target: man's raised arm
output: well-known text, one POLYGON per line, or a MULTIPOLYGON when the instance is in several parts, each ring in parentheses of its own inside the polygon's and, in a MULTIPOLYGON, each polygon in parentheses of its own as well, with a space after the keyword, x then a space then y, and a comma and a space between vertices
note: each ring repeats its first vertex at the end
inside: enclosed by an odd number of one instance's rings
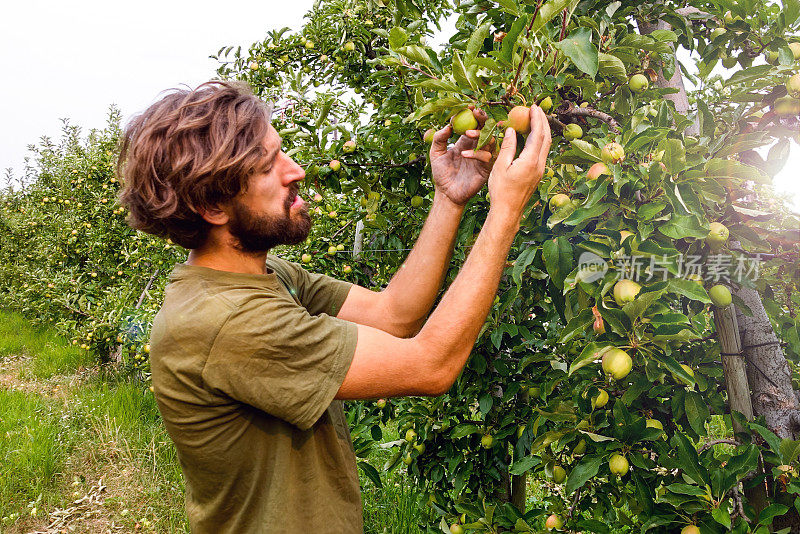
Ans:
POLYGON ((438 395, 448 390, 465 364, 489 311, 500 280, 511 245, 518 230, 525 207, 541 179, 550 145, 550 130, 543 112, 535 105, 531 110, 532 131, 519 158, 514 160, 516 148, 516 133, 509 129, 489 180, 489 191, 492 199, 489 214, 480 234, 461 271, 421 330, 414 338, 401 339, 367 326, 359 326, 357 347, 351 366, 337 395, 338 399, 359 399, 411 395, 438 395))

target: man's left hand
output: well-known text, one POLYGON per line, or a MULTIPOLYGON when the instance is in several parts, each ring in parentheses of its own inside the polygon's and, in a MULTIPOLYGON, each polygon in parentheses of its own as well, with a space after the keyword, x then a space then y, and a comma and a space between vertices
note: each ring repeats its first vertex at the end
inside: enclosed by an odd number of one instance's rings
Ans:
POLYGON ((430 155, 433 179, 436 191, 444 194, 456 205, 463 206, 486 184, 494 162, 494 137, 485 145, 476 151, 481 129, 487 118, 486 113, 481 110, 475 110, 474 106, 470 106, 478 123, 478 129, 470 130, 460 137, 454 145, 448 149, 448 140, 452 133, 452 128, 449 124, 434 134, 430 155))

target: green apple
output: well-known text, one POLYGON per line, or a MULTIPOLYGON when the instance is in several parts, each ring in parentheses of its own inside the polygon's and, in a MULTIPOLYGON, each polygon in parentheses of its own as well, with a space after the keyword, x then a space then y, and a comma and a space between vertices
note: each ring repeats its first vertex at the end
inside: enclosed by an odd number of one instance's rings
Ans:
POLYGON ((625 153, 623 147, 618 143, 612 142, 605 145, 601 152, 601 158, 605 164, 616 164, 622 162, 625 158, 625 153))
POLYGON ((700 529, 695 525, 691 524, 686 526, 681 530, 681 534, 700 534, 700 529))
POLYGON ((450 534, 464 534, 464 529, 461 525, 457 523, 454 523, 450 525, 449 530, 450 530, 450 534))
POLYGON ((710 288, 709 292, 708 292, 713 304, 717 307, 722 308, 729 306, 732 302, 732 296, 730 290, 726 286, 718 284, 710 288))
POLYGON ((406 432, 405 436, 405 440, 410 443, 415 441, 417 434, 414 429, 408 429, 406 432))
POLYGON ((572 123, 566 125, 563 132, 563 137, 568 141, 581 138, 583 135, 583 131, 581 127, 577 124, 572 123))
POLYGON ((609 463, 609 468, 612 473, 620 476, 624 476, 629 470, 629 463, 625 457, 619 454, 615 454, 610 457, 609 463))
POLYGON ((505 122, 505 126, 513 128, 518 133, 525 135, 529 134, 531 130, 530 117, 530 108, 525 106, 516 106, 509 112, 507 121, 505 122))
POLYGON ((792 42, 788 44, 788 45, 793 54, 794 59, 796 60, 800 59, 800 42, 792 42))
POLYGON ((787 93, 793 98, 800 99, 800 72, 790 77, 786 84, 787 93))
POLYGON ((617 305, 621 307, 628 303, 633 301, 641 290, 641 286, 632 280, 624 279, 617 282, 614 287, 613 292, 614 299, 617 305))
POLYGON ((307 41, 304 46, 305 46, 306 49, 314 49, 315 45, 316 44, 312 41, 307 41))
POLYGON ((336 219, 338 215, 336 211, 329 211, 328 213, 328 217, 331 219, 336 219))
POLYGON ((342 148, 343 152, 347 154, 352 153, 356 150, 356 142, 352 140, 347 140, 344 144, 342 148))
POLYGON ((612 348, 604 353, 602 357, 602 363, 601 365, 603 372, 617 380, 620 380, 628 375, 632 368, 632 358, 624 351, 617 348, 612 348))
POLYGON ((566 471, 562 466, 557 465, 553 467, 553 473, 552 478, 555 483, 559 484, 563 483, 566 479, 566 475, 567 475, 566 471))
POLYGON ((337 250, 336 246, 331 245, 331 246, 328 247, 328 253, 329 255, 333 255, 336 254, 337 250))
POLYGON ((436 130, 432 128, 429 128, 424 134, 423 139, 425 143, 432 144, 434 139, 434 136, 436 132, 436 130))
POLYGON ((376 401, 376 406, 381 409, 385 408, 385 407, 387 403, 386 399, 381 398, 376 401))
POLYGON ((423 199, 420 195, 416 195, 411 198, 411 199, 410 203, 412 207, 417 208, 421 207, 423 203, 423 199))
POLYGON ((609 402, 609 397, 608 393, 604 390, 600 388, 598 395, 592 399, 592 403, 594 408, 603 408, 609 402))
POLYGON ((662 431, 663 431, 663 425, 659 420, 655 419, 649 419, 649 417, 646 421, 646 428, 656 428, 662 431))
POLYGON ((486 434, 482 436, 481 441, 481 446, 485 449, 489 449, 493 446, 494 440, 493 436, 489 434, 486 434))
POLYGON ((326 55, 324 54, 320 56, 319 59, 321 62, 326 63, 329 61, 329 57, 326 55))
POLYGON ((710 247, 715 249, 720 247, 728 240, 730 232, 726 226, 718 222, 712 222, 709 226, 709 232, 705 240, 710 246, 710 247))
POLYGON ((546 96, 539 104, 540 109, 541 108, 543 112, 547 113, 551 110, 553 105, 552 99, 550 96, 546 96))
POLYGON ((343 268, 343 272, 346 274, 348 274, 352 272, 352 267, 349 265, 344 265, 343 268))
POLYGON ((312 257, 311 254, 305 253, 301 256, 301 261, 304 263, 309 263, 312 261, 312 257))
POLYGON ((598 179, 602 175, 609 174, 609 170, 605 162, 597 162, 591 166, 587 173, 587 180, 594 180, 598 179))
POLYGON ((332 171, 337 172, 341 169, 341 162, 335 159, 330 161, 329 166, 332 171))
POLYGON ((547 530, 557 530, 563 528, 563 520, 557 514, 552 514, 546 519, 545 526, 547 530))
POLYGON ((646 76, 642 74, 634 74, 630 79, 628 83, 629 87, 631 91, 638 94, 648 89, 649 85, 649 82, 646 76))
POLYGON ((562 193, 558 193, 550 199, 549 204, 551 211, 556 211, 556 210, 565 206, 571 202, 570 196, 562 193))
POLYGON ((349 42, 348 42, 343 45, 343 49, 347 52, 353 52, 355 49, 355 44, 351 41, 349 42))
POLYGON ((476 129, 478 126, 478 122, 472 110, 468 108, 466 108, 453 115, 451 119, 451 124, 453 131, 456 135, 464 135, 466 131, 476 129))

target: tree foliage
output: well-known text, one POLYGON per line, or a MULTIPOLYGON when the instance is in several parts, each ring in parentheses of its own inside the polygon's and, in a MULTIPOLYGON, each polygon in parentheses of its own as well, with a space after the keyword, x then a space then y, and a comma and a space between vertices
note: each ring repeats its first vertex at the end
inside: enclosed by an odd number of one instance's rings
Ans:
MULTIPOLYGON (((288 154, 304 165, 316 220, 309 242, 278 253, 309 268, 377 289, 386 285, 414 242, 433 196, 423 134, 471 104, 490 114, 480 140, 505 134, 501 123, 514 105, 548 104, 554 140, 547 174, 528 207, 493 308, 464 371, 450 391, 439 397, 351 403, 348 415, 359 457, 383 439, 380 423, 395 420, 406 439, 392 444, 394 456, 383 466, 362 465, 365 475, 379 485, 383 470, 408 469, 438 520, 421 528, 436 533, 457 522, 473 533, 542 530, 547 515, 556 514, 574 531, 674 531, 694 523, 704 532, 766 532, 773 519, 800 508, 796 440, 779 440, 761 421, 741 422, 747 431, 734 436, 725 389, 708 288, 719 283, 757 287, 793 367, 800 357, 797 218, 771 189, 771 177, 782 168, 798 129, 797 100, 787 97, 786 81, 798 70, 798 2, 633 3, 566 0, 468 0, 453 6, 441 0, 317 1, 302 29, 273 31, 246 50, 226 46, 217 53, 219 77, 244 79, 277 107, 273 119, 288 154), (658 73, 668 78, 678 71, 689 81, 689 111, 675 107, 672 89, 658 86, 658 73), (615 380, 602 371, 601 359, 617 348, 631 356, 633 371, 615 380), (526 506, 514 506, 513 478, 526 475, 542 492, 526 506), (615 285, 634 266, 642 290, 628 303, 614 298, 615 285), (586 176, 611 141, 621 144, 625 158, 605 159, 606 171, 594 180, 586 176), (758 484, 768 489, 768 507, 757 511, 744 494, 758 484), (706 238, 714 221, 730 229, 730 238, 719 247, 706 238), (359 220, 364 226, 363 250, 357 258, 335 248, 353 249, 359 220), (630 469, 611 472, 613 455, 625 457, 630 469), (641 32, 648 22, 669 22, 669 29, 641 32), (566 140, 566 126, 579 125, 582 137, 566 140), (628 84, 636 73, 646 76, 648 88, 628 84), (455 23, 442 46, 429 44, 455 23), (560 193, 570 201, 557 205, 550 200, 560 193), (346 141, 355 141, 355 151, 344 151, 346 141)), ((25 189, 4 192, 1 232, 4 303, 82 334, 85 346, 104 356, 117 349, 116 337, 149 320, 147 305, 135 308, 140 292, 158 267, 180 259, 173 247, 127 230, 114 203, 111 164, 117 132, 113 125, 81 146, 71 133, 60 146, 43 145, 25 189)), ((447 283, 454 279, 485 219, 491 199, 482 191, 466 206, 447 283)), ((145 330, 129 346, 140 355, 145 330)), ((155 278, 153 300, 164 281, 162 268, 155 278)))

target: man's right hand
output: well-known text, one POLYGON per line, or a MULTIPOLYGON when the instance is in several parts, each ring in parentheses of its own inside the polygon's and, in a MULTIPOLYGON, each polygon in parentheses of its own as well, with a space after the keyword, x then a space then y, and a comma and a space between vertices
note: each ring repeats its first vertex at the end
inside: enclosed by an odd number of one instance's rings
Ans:
POLYGON ((544 173, 545 165, 551 144, 551 133, 546 115, 538 106, 534 105, 530 109, 531 129, 524 147, 518 158, 514 159, 517 146, 517 134, 512 128, 507 128, 499 154, 489 178, 488 185, 490 197, 490 209, 503 211, 513 216, 521 217, 530 198, 536 189, 544 173))

